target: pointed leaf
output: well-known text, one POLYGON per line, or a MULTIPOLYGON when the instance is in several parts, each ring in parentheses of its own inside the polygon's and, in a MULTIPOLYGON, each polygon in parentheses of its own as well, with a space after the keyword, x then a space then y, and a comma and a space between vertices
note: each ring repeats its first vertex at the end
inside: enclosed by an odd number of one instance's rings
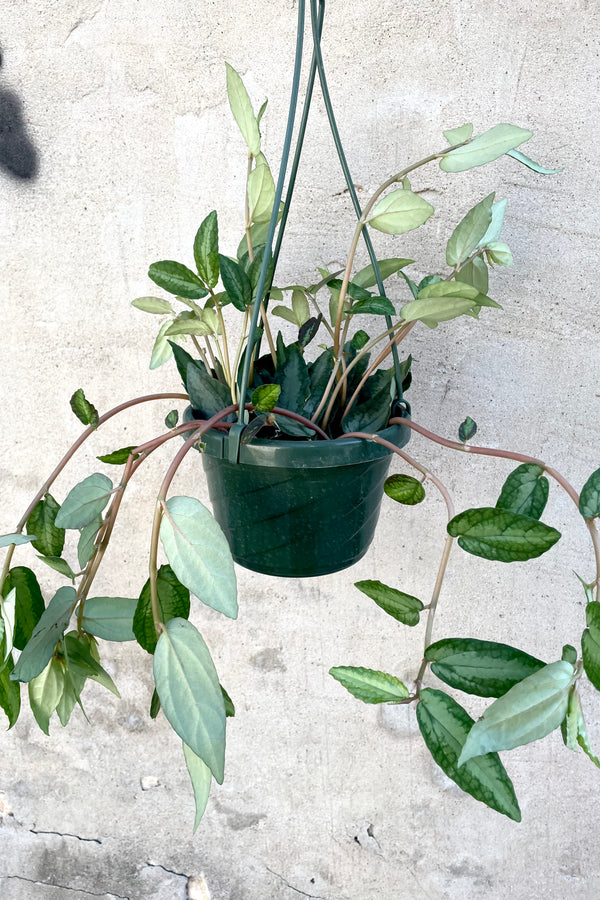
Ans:
MULTIPOLYGON (((190 610, 190 598, 189 591, 177 578, 170 566, 164 565, 159 568, 157 575, 157 581, 158 603, 161 620, 166 623, 173 618, 188 618, 190 610)), ((151 601, 150 581, 148 579, 142 590, 134 614, 132 626, 135 638, 143 649, 153 655, 157 642, 157 635, 153 619, 151 601)))
MULTIPOLYGON (((124 465, 128 460, 132 450, 134 449, 136 445, 130 445, 132 446, 125 447, 101 456, 95 457, 100 461, 110 465, 124 465)), ((140 454, 135 454, 134 459, 138 458, 140 454)))
POLYGON ((218 783, 222 783, 224 774, 225 730, 225 711, 223 698, 215 667, 205 642, 197 630, 186 619, 174 618, 167 623, 158 640, 154 656, 153 670, 156 688, 165 716, 177 734, 209 767, 218 783))
POLYGON ((77 548, 78 562, 82 571, 94 554, 95 550, 95 540, 99 530, 104 522, 101 515, 95 520, 81 530, 77 548))
POLYGON ((517 150, 511 150, 506 154, 537 173, 547 175, 556 174, 561 172, 565 169, 563 167, 555 168, 546 168, 535 162, 517 150))
POLYGON ((176 318, 169 326, 165 333, 167 337, 182 335, 206 336, 215 333, 212 324, 204 318, 204 314, 200 315, 185 312, 176 318))
POLYGON ((354 583, 356 587, 374 601, 384 611, 398 621, 410 626, 418 625, 420 612, 424 607, 419 599, 375 580, 365 580, 354 583))
POLYGON ((459 538, 458 543, 467 552, 487 559, 508 562, 528 560, 539 556, 551 548, 559 539, 561 535, 558 531, 534 519, 501 509, 490 508, 468 509, 457 515, 448 523, 447 530, 450 535, 459 538))
POLYGON ((110 676, 97 660, 97 646, 94 639, 85 634, 80 638, 76 632, 70 632, 64 638, 65 658, 69 669, 74 672, 98 683, 120 698, 119 692, 110 676))
POLYGON ((275 184, 269 166, 265 163, 255 167, 249 175, 247 186, 250 221, 257 223, 265 223, 270 221, 272 211, 275 198, 275 184))
POLYGON ((561 660, 545 666, 518 683, 488 707, 470 731, 458 761, 459 767, 472 758, 494 751, 507 750, 539 740, 560 726, 567 712, 569 692, 574 676, 574 668, 570 663, 561 660))
POLYGON ((73 587, 67 586, 59 589, 51 600, 35 627, 28 643, 24 648, 18 661, 11 675, 11 679, 27 682, 32 680, 44 670, 53 655, 56 644, 61 639, 68 624, 76 601, 76 593, 73 587))
POLYGON ((28 683, 29 699, 32 712, 41 730, 47 735, 49 734, 49 720, 59 703, 65 687, 65 674, 64 667, 58 659, 53 658, 39 675, 28 683))
POLYGON ((26 567, 14 567, 9 572, 4 584, 3 591, 7 594, 12 588, 16 589, 16 618, 14 636, 14 646, 22 651, 30 638, 34 629, 43 613, 45 606, 42 594, 36 577, 33 571, 26 567))
POLYGON ((487 231, 492 219, 492 206, 495 194, 491 193, 468 212, 454 230, 447 244, 446 251, 446 261, 449 266, 457 267, 463 264, 478 245, 480 241, 487 231))
POLYGON ((228 297, 238 310, 243 311, 252 301, 252 290, 251 283, 247 275, 240 266, 233 260, 226 256, 219 254, 219 259, 221 278, 228 297))
POLYGON ((392 402, 396 393, 396 386, 393 369, 379 370, 367 380, 360 393, 359 400, 351 409, 342 422, 342 428, 345 433, 356 431, 364 431, 375 432, 385 427, 390 417, 392 402))
POLYGON ((149 267, 148 275, 152 281, 169 293, 188 299, 201 299, 207 296, 208 292, 199 277, 186 266, 175 261, 165 260, 154 263, 149 267))
POLYGON ((21 703, 19 682, 11 680, 10 676, 14 668, 13 657, 9 656, 4 666, 0 668, 0 706, 4 711, 8 718, 9 722, 9 729, 13 727, 19 717, 21 703))
POLYGON ((544 662, 520 650, 501 643, 463 638, 448 638, 438 641, 426 648, 425 659, 431 662, 431 671, 439 678, 453 688, 484 697, 500 697, 522 680, 543 667, 544 662))
POLYGON ((354 303, 350 309, 348 314, 353 316, 358 314, 383 315, 394 316, 396 312, 394 305, 387 297, 369 297, 368 299, 360 300, 354 303))
POLYGON ((3 664, 10 654, 14 646, 15 623, 16 611, 16 588, 13 587, 4 598, 1 605, 1 615, 0 619, 2 626, 2 635, 0 635, 0 647, 4 641, 4 653, 0 658, 0 663, 3 664))
POLYGON ((435 761, 445 773, 451 779, 464 791, 493 809, 518 822, 522 819, 512 783, 496 752, 469 761, 459 769, 457 760, 474 721, 458 703, 442 691, 427 688, 422 691, 417 708, 417 719, 422 736, 435 761))
POLYGON ((160 537, 168 560, 179 581, 204 603, 232 618, 237 618, 236 579, 230 550, 223 532, 208 509, 193 497, 171 497, 167 502, 160 528, 160 537))
POLYGON ((152 370, 161 366, 172 357, 172 343, 167 339, 166 333, 172 324, 169 319, 161 326, 153 346, 149 368, 152 370))
POLYGON ((224 687, 221 684, 221 690, 224 702, 226 717, 235 717, 235 708, 233 702, 224 687))
POLYGON ((73 411, 77 417, 84 425, 96 428, 99 423, 99 415, 96 409, 86 398, 82 389, 80 387, 72 396, 70 400, 70 404, 73 411))
POLYGON ((597 469, 590 477, 583 486, 580 496, 579 505, 579 509, 582 516, 588 520, 600 515, 600 469, 597 469))
MULTIPOLYGON (((195 365, 190 363, 187 370, 186 387, 192 408, 196 411, 201 413, 205 418, 209 418, 232 404, 231 393, 227 385, 207 375, 195 365)), ((231 421, 233 415, 229 415, 224 421, 231 421)))
POLYGON ((110 641, 120 642, 136 640, 133 630, 133 618, 139 601, 133 598, 93 597, 86 600, 82 622, 82 626, 85 631, 99 638, 110 641))
POLYGON ((471 138, 473 130, 473 125, 469 123, 462 126, 447 130, 443 132, 444 136, 451 145, 459 144, 471 138))
MULTIPOLYGON (((383 282, 392 275, 398 273, 403 268, 413 263, 415 260, 404 258, 387 258, 389 259, 378 260, 378 266, 381 276, 383 282)), ((365 289, 376 285, 377 281, 373 265, 369 265, 358 271, 352 278, 352 282, 356 285, 365 289)))
POLYGON ((507 204, 507 198, 497 202, 492 205, 491 212, 492 218, 487 230, 478 244, 479 247, 485 247, 488 243, 498 241, 500 237, 504 221, 507 204))
POLYGON ((195 833, 205 812, 212 782, 212 774, 210 769, 199 756, 198 757, 184 741, 183 748, 186 765, 187 770, 191 780, 194 794, 196 812, 193 832, 195 833))
POLYGON ((408 190, 399 189, 391 192, 377 203, 368 221, 371 227, 383 232, 391 234, 402 234, 419 227, 430 218, 434 211, 433 207, 418 195, 408 190))
POLYGON ((477 431, 477 423, 470 417, 468 415, 458 428, 459 440, 464 443, 474 437, 477 431))
POLYGON ((34 508, 27 521, 26 527, 28 534, 37 536, 32 546, 40 553, 47 556, 61 556, 64 544, 65 530, 55 526, 55 519, 60 507, 56 500, 47 492, 34 508))
POLYGON ((14 544, 16 546, 34 542, 36 539, 36 535, 32 534, 24 535, 20 533, 13 533, 0 536, 0 548, 6 547, 14 544))
POLYGON ((250 99, 240 76, 230 64, 226 63, 227 90, 228 98, 231 110, 251 154, 256 157, 260 151, 261 144, 258 123, 253 111, 250 99))
POLYGON ((505 243, 495 241, 495 242, 490 241, 486 246, 485 250, 486 256, 490 264, 494 264, 500 266, 513 266, 513 258, 509 246, 505 243))
POLYGON ((75 486, 68 494, 55 519, 55 523, 58 527, 72 529, 81 529, 95 520, 102 512, 109 502, 113 486, 112 481, 101 473, 94 473, 75 486))
POLYGON ((277 384, 262 384, 252 392, 251 403, 258 412, 271 412, 276 405, 281 391, 281 386, 277 384))
MULTIPOLYGON (((279 365, 275 375, 275 380, 281 387, 281 392, 278 402, 278 406, 293 412, 302 413, 310 393, 310 380, 307 366, 300 348, 296 342, 285 348, 285 361, 279 365)), ((314 432, 310 429, 283 416, 277 416, 277 423, 281 430, 288 434, 296 436, 312 437, 314 432)))
POLYGON ((577 742, 586 754, 595 765, 600 769, 600 760, 593 752, 589 743, 583 713, 580 705, 579 707, 578 729, 577 742))
POLYGON ((532 132, 509 124, 504 123, 495 126, 487 131, 477 136, 468 144, 449 152, 440 162, 440 168, 447 172, 460 172, 483 165, 496 159, 517 147, 532 136, 532 132))
POLYGON ((519 466, 509 475, 502 488, 496 507, 533 518, 539 519, 545 508, 549 491, 549 484, 542 467, 535 464, 526 463, 519 466))
POLYGON ((131 302, 132 306, 148 313, 161 315, 164 314, 174 314, 174 310, 170 302, 163 298, 151 297, 140 297, 131 302))
POLYGON ((425 499, 425 490, 422 483, 414 477, 402 474, 394 474, 386 479, 384 486, 385 493, 392 499, 404 505, 415 505, 421 502, 425 499))
POLYGON ((573 685, 569 692, 567 712, 565 717, 561 724, 561 731, 564 743, 567 748, 574 751, 577 751, 578 724, 580 713, 580 702, 577 692, 576 685, 573 685))
POLYGON ((471 285, 477 289, 480 293, 485 294, 487 293, 489 285, 488 267, 482 257, 478 255, 461 267, 455 276, 455 280, 471 285))
POLYGON ((294 319, 299 328, 303 326, 310 318, 310 310, 308 301, 305 293, 301 290, 295 289, 292 293, 292 300, 291 300, 294 319))
POLYGON ((595 601, 587 603, 586 612, 586 622, 588 627, 583 632, 581 641, 583 662, 584 669, 588 678, 597 690, 600 690, 600 602, 595 601))
POLYGON ((352 695, 366 703, 379 703, 396 702, 409 698, 409 692, 405 685, 394 676, 379 671, 358 667, 332 667, 328 672, 347 689, 352 695))
POLYGON ((55 571, 67 578, 69 578, 74 584, 75 578, 75 574, 67 561, 60 557, 54 557, 38 556, 39 559, 55 571))
POLYGON ((197 232, 194 242, 194 257, 198 272, 202 281, 211 289, 217 285, 219 277, 218 238, 218 221, 216 211, 212 211, 202 222, 197 232))

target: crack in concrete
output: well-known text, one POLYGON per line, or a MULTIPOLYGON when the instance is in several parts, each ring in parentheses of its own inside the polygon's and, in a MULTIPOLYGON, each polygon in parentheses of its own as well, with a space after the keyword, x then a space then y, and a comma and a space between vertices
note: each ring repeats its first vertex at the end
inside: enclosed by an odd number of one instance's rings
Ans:
POLYGON ((159 868, 168 873, 168 874, 172 874, 178 877, 181 877, 187 880, 190 876, 184 873, 174 871, 168 868, 161 864, 153 863, 148 860, 145 864, 146 866, 155 868, 159 868))
POLYGON ((56 888, 63 890, 84 894, 95 897, 112 898, 115 900, 130 900, 130 898, 110 892, 95 893, 82 888, 77 888, 66 885, 58 884, 50 882, 45 882, 17 875, 0 875, 0 879, 13 880, 19 880, 39 886, 44 886, 56 888))
POLYGON ((276 872, 266 865, 265 868, 291 890, 305 897, 309 898, 309 900, 331 900, 331 898, 326 898, 319 895, 313 895, 302 890, 292 885, 280 874, 276 872))
POLYGON ((75 834, 67 833, 62 833, 54 831, 47 831, 43 830, 29 829, 29 832, 35 835, 53 835, 65 838, 72 838, 82 842, 96 843, 101 846, 102 842, 100 839, 93 839, 85 838, 75 834))

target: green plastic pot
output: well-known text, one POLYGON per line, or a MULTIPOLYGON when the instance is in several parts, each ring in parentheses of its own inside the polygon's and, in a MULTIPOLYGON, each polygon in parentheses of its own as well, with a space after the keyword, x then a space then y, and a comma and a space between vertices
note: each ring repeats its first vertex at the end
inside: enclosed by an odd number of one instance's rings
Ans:
MULTIPOLYGON (((371 544, 379 515, 384 483, 390 464, 392 451, 374 442, 358 439, 331 441, 294 441, 255 439, 239 448, 239 462, 230 462, 229 434, 212 430, 202 438, 205 445, 202 459, 214 514, 228 540, 234 560, 245 568, 265 574, 288 577, 307 577, 328 574, 345 569, 360 560, 371 544)), ((410 429, 403 426, 392 426, 378 433, 399 448, 409 441, 410 429)), ((193 419, 192 410, 188 408, 184 419, 193 419)))

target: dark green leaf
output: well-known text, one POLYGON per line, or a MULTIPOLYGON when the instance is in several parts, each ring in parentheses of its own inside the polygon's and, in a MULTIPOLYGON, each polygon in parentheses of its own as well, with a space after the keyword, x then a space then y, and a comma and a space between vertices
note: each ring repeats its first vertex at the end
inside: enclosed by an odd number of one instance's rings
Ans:
POLYGON ((425 491, 422 483, 414 477, 402 474, 394 474, 387 478, 384 484, 384 491, 390 498, 404 505, 415 505, 421 502, 425 499, 425 491))
POLYGON ((419 291, 418 286, 407 274, 400 270, 399 274, 405 281, 407 284, 414 299, 416 299, 419 291))
POLYGON ((176 428, 179 418, 179 411, 176 409, 174 409, 169 412, 165 418, 165 426, 170 429, 176 428))
POLYGON ((367 299, 358 301, 353 304, 349 312, 350 315, 364 314, 375 315, 384 315, 395 316, 395 309, 393 303, 386 297, 370 297, 367 299))
POLYGON ((473 726, 462 749, 458 762, 460 766, 475 757, 501 750, 509 750, 541 739, 559 727, 567 712, 569 692, 574 679, 574 670, 571 664, 562 660, 544 666, 515 685, 486 709, 483 715, 473 726))
POLYGON ((398 621, 410 626, 418 625, 420 612, 424 606, 419 599, 375 580, 365 580, 354 583, 356 587, 374 601, 384 611, 398 621))
POLYGON ((584 630, 581 641, 583 660, 583 664, 587 677, 597 690, 600 690, 600 602, 595 601, 588 603, 586 609, 586 622, 588 627, 584 630))
POLYGON ((9 730, 14 725, 18 718, 21 704, 20 691, 20 683, 9 678, 14 668, 13 655, 9 655, 5 665, 0 670, 0 705, 9 719, 9 730))
POLYGON ((95 520, 102 512, 110 500, 113 485, 111 480, 101 473, 94 473, 75 486, 68 494, 57 515, 55 522, 57 526, 69 529, 81 529, 95 520))
POLYGON ((535 162, 517 150, 510 150, 506 154, 539 174, 550 175, 559 173, 563 171, 563 167, 557 168, 546 168, 535 162))
POLYGON ((221 278, 228 297, 233 304, 238 310, 243 311, 252 301, 252 288, 249 278, 238 263, 226 256, 219 254, 219 259, 221 278))
POLYGON ((388 370, 379 370, 368 378, 359 396, 359 400, 354 405, 343 420, 342 427, 344 432, 362 431, 375 432, 385 427, 390 418, 391 406, 396 390, 393 368, 388 370))
POLYGON ((275 417, 267 414, 261 414, 253 419, 243 430, 240 442, 242 447, 249 444, 259 433, 265 426, 275 424, 275 417))
POLYGON ((432 663, 431 669, 434 674, 451 687, 483 697, 500 697, 516 684, 544 666, 544 662, 520 650, 501 643, 463 638, 448 638, 438 641, 426 648, 425 658, 432 663))
POLYGON ((235 717, 235 708, 233 702, 224 687, 221 684, 221 690, 224 702, 225 708, 226 717, 235 717))
POLYGON ((316 337, 322 320, 322 313, 317 317, 311 317, 300 327, 298 335, 298 344, 304 348, 316 337))
POLYGON ((574 667, 577 661, 577 650, 572 645, 566 644, 563 647, 561 659, 571 663, 574 667))
MULTIPOLYGON (((279 407, 298 413, 303 413, 307 401, 310 394, 310 382, 307 365, 300 348, 296 342, 285 348, 285 362, 279 366, 275 374, 275 380, 281 387, 281 392, 278 402, 279 407)), ((281 430, 290 435, 309 437, 315 434, 312 430, 283 416, 279 415, 277 419, 277 423, 281 430)))
POLYGON ((281 386, 278 384, 263 384, 254 390, 251 399, 251 403, 258 412, 271 412, 276 405, 281 391, 281 386))
POLYGON ((36 577, 33 571, 25 567, 14 567, 9 571, 3 587, 3 596, 6 596, 12 588, 16 588, 16 614, 13 644, 18 650, 23 650, 30 638, 35 627, 43 614, 45 606, 42 594, 36 577))
MULTIPOLYGON (((577 751, 578 724, 580 713, 580 703, 575 684, 570 689, 568 701, 567 712, 560 726, 564 744, 571 750, 577 751)), ((565 658, 563 651, 563 659, 565 658)))
POLYGON ((199 277, 184 265, 175 261, 159 261, 150 266, 148 274, 152 281, 169 293, 188 299, 201 299, 207 296, 208 292, 199 277))
MULTIPOLYGON (((189 590, 182 585, 169 565, 164 565, 159 568, 157 579, 158 603, 162 621, 166 623, 173 618, 188 618, 190 609, 190 599, 189 590)), ((138 643, 150 654, 154 653, 157 641, 157 637, 152 614, 150 583, 149 579, 142 589, 133 618, 133 632, 138 643)))
POLYGON ((95 654, 96 642, 88 635, 84 635, 80 638, 76 632, 71 632, 65 636, 64 643, 65 659, 70 670, 100 684, 116 696, 120 697, 119 692, 110 676, 97 660, 97 650, 95 654))
POLYGON ((38 556, 38 558, 48 566, 60 574, 69 579, 74 583, 75 575, 69 563, 61 557, 54 557, 38 556))
POLYGON ((77 417, 84 425, 96 428, 99 423, 99 415, 96 409, 85 397, 83 390, 80 388, 75 391, 70 400, 70 404, 73 411, 77 417))
POLYGON ((464 443, 474 437, 477 431, 477 423, 470 417, 468 415, 459 427, 459 440, 464 443))
POLYGON ((577 741, 579 745, 594 764, 600 769, 600 760, 593 752, 588 739, 583 713, 581 709, 581 705, 579 704, 578 728, 577 741))
POLYGON ((490 508, 468 509, 457 515, 448 523, 447 530, 450 535, 459 538, 458 543, 467 552, 487 559, 508 562, 528 560, 539 556, 551 548, 559 539, 561 535, 557 530, 534 519, 502 509, 490 508))
MULTIPOLYGON (((231 393, 227 385, 209 376, 203 372, 195 365, 190 363, 187 370, 186 387, 190 400, 193 409, 202 414, 205 418, 209 418, 221 411, 232 403, 231 393)), ((233 414, 230 414, 224 421, 233 421, 233 414)))
MULTIPOLYGON (((349 282, 346 292, 347 296, 353 300, 359 302, 373 300, 372 294, 359 285, 354 282, 349 282)), ((343 283, 341 279, 333 278, 328 283, 329 290, 339 291, 341 290, 343 283)))
POLYGON ((457 763, 458 759, 474 721, 458 703, 442 691, 427 688, 422 691, 417 708, 417 717, 422 736, 435 761, 449 777, 464 791, 493 809, 518 822, 522 818, 512 783, 497 754, 491 753, 472 759, 459 769, 457 763))
POLYGON ((227 541, 220 527, 211 513, 198 499, 180 496, 168 498, 160 526, 160 538, 169 563, 180 582, 205 604, 232 618, 236 618, 238 612, 236 582, 233 561, 227 541))
POLYGON ((539 519, 544 510, 548 498, 549 488, 548 480, 543 474, 544 470, 540 465, 527 463, 518 466, 508 477, 504 484, 499 498, 495 507, 535 519, 539 519))
MULTIPOLYGON (((136 445, 132 445, 112 452, 108 454, 96 457, 101 462, 112 465, 122 465, 126 463, 132 451, 136 445)), ((134 459, 138 458, 140 454, 135 454, 134 459)))
POLYGON ((11 675, 11 679, 27 682, 32 680, 45 669, 53 654, 57 642, 61 639, 68 624, 76 601, 76 594, 74 588, 67 586, 59 589, 51 600, 35 627, 28 643, 24 648, 18 661, 11 675))
POLYGON ((208 375, 204 363, 200 360, 194 360, 192 356, 183 348, 174 342, 170 341, 170 343, 179 374, 187 391, 187 369, 190 364, 199 369, 203 374, 208 375))
POLYGON ((194 243, 194 257, 198 272, 203 282, 212 289, 217 285, 219 277, 218 234, 218 223, 216 211, 211 211, 201 224, 196 235, 194 243))
POLYGON ((222 783, 224 774, 225 730, 225 711, 223 698, 215 667, 205 642, 194 626, 185 619, 175 618, 169 621, 160 636, 155 650, 153 668, 155 684, 164 713, 171 726, 192 751, 208 765, 218 783, 222 783))
POLYGON ((65 530, 55 526, 55 519, 60 507, 56 500, 47 492, 34 508, 26 524, 26 529, 29 535, 35 535, 36 539, 33 543, 33 547, 40 553, 47 556, 60 556, 63 550, 65 535, 65 530))
POLYGON ((160 700, 156 689, 154 689, 151 700, 150 711, 150 716, 152 719, 156 719, 160 711, 161 707, 160 700))
POLYGON ((409 692, 405 685, 393 675, 365 668, 344 666, 331 668, 328 673, 344 686, 352 695, 366 703, 376 704, 401 701, 409 697, 409 692))
POLYGON ((330 350, 325 350, 318 356, 316 360, 308 365, 308 369, 310 381, 310 396, 305 406, 304 414, 307 418, 311 418, 315 412, 323 396, 333 370, 333 359, 330 350))
POLYGON ((579 509, 582 516, 588 520, 600 515, 600 468, 592 474, 583 487, 580 496, 579 505, 579 509))
POLYGON ((369 336, 366 332, 362 330, 358 330, 354 335, 351 342, 354 349, 358 351, 364 348, 369 341, 369 336))
MULTIPOLYGON (((254 256, 254 260, 250 264, 247 272, 251 287, 251 293, 253 298, 256 294, 265 251, 267 247, 263 246, 257 249, 254 256)), ((268 264, 263 295, 269 290, 272 281, 274 270, 274 261, 271 257, 268 264)))

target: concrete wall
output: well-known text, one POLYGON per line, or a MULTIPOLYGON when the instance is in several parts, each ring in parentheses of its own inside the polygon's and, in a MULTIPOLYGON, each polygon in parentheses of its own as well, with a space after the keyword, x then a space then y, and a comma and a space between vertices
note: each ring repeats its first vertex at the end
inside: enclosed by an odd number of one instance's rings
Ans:
MULTIPOLYGON (((593 899, 600 893, 597 845, 599 775, 587 758, 564 749, 559 734, 505 756, 524 814, 518 826, 462 794, 436 767, 423 746, 412 709, 363 707, 326 674, 331 665, 350 664, 389 670, 411 681, 421 656, 422 630, 398 627, 351 585, 374 577, 428 600, 441 548, 445 511, 433 491, 424 506, 403 511, 388 501, 370 553, 351 572, 297 582, 239 571, 241 617, 233 623, 196 604, 192 614, 214 654, 223 681, 237 703, 237 717, 229 722, 226 782, 213 792, 203 824, 192 838, 193 802, 177 741, 162 718, 153 723, 146 715, 152 688, 148 656, 139 648, 107 646, 106 660, 122 692, 121 702, 94 686, 85 690, 91 726, 77 712, 66 732, 55 723, 48 740, 27 711, 0 744, 0 894, 4 900, 183 899, 186 895, 221 900, 476 900, 593 899)), ((179 389, 173 365, 149 373, 148 361, 157 322, 129 307, 130 299, 150 292, 146 265, 161 257, 191 261, 192 238, 203 215, 217 207, 225 248, 234 251, 242 224, 244 149, 225 104, 224 59, 241 71, 256 102, 271 99, 263 130, 267 156, 276 162, 282 145, 297 3, 114 0, 0 0, 0 295, 1 299, 0 532, 10 532, 38 486, 80 429, 67 403, 79 385, 101 410, 145 392, 179 389), (26 145, 6 134, 20 116, 26 145)), ((492 189, 509 198, 506 233, 517 264, 496 274, 492 294, 505 309, 412 335, 408 348, 415 358, 412 401, 415 420, 451 437, 467 413, 477 420, 482 443, 527 451, 554 464, 579 487, 599 463, 599 350, 595 269, 599 249, 597 153, 599 4, 585 0, 475 3, 471 0, 329 1, 324 43, 331 88, 355 181, 368 193, 397 168, 443 146, 440 130, 472 120, 479 130, 505 120, 534 129, 526 151, 548 165, 565 165, 564 174, 543 179, 507 159, 465 175, 445 176, 433 168, 414 180, 439 211, 426 228, 403 239, 378 239, 378 247, 418 258, 423 275, 441 265, 445 240, 460 215, 492 189)), ((553 661, 565 641, 577 643, 583 626, 583 595, 570 570, 592 578, 593 562, 585 528, 570 501, 555 488, 546 520, 566 532, 560 544, 541 561, 507 567, 454 552, 434 633, 501 639, 553 661)), ((311 278, 318 264, 345 255, 353 218, 318 95, 281 268, 281 282, 311 278)), ((130 489, 116 541, 97 582, 98 593, 136 596, 143 578, 154 496, 165 455, 130 489)), ((458 509, 493 502, 511 465, 453 455, 415 437, 410 450, 449 484, 458 509)), ((146 438, 161 429, 166 408, 144 408, 98 435, 83 456, 90 473, 97 453, 146 438)), ((197 460, 188 460, 177 480, 179 492, 207 495, 197 460)), ((590 737, 600 749, 600 704, 589 684, 584 692, 590 737)), ((60 498, 80 475, 67 473, 55 487, 60 498)), ((61 582, 48 570, 39 576, 48 593, 61 582)), ((36 561, 25 547, 17 561, 36 561)))

